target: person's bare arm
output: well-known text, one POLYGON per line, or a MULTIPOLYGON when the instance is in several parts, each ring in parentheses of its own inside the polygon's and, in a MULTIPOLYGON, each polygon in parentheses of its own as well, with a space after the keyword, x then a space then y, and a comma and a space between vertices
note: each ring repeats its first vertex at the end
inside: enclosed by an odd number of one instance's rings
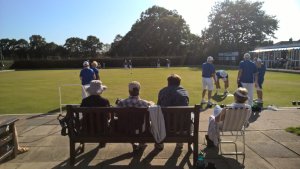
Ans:
POLYGON ((224 107, 219 114, 219 115, 215 117, 215 121, 217 122, 224 121, 225 115, 225 113, 226 111, 224 107))
POLYGON ((237 80, 237 84, 239 84, 240 79, 242 72, 242 71, 243 70, 239 69, 237 80))

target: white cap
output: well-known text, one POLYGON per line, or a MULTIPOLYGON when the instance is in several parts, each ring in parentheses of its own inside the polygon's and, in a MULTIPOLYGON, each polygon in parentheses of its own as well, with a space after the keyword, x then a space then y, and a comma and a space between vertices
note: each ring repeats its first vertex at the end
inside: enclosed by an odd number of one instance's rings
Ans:
POLYGON ((207 62, 212 62, 214 60, 212 56, 208 56, 207 58, 207 62))
POLYGON ((249 60, 251 57, 249 53, 245 53, 244 55, 244 59, 249 60))
POLYGON ((89 66, 89 62, 88 61, 84 61, 83 64, 83 66, 89 66))

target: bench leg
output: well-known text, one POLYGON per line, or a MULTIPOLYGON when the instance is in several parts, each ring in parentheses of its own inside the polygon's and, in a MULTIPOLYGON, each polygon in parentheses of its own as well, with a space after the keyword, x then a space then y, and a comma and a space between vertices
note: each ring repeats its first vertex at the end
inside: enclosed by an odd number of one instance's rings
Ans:
POLYGON ((193 144, 193 165, 195 168, 198 158, 198 144, 199 143, 195 142, 193 144))
POLYGON ((73 166, 74 166, 75 162, 75 155, 76 157, 75 148, 75 143, 74 142, 70 140, 70 165, 73 166))

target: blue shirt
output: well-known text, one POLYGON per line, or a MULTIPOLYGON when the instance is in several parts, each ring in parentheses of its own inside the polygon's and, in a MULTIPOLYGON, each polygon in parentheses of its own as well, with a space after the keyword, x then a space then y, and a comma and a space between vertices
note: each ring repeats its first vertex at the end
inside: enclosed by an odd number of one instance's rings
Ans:
POLYGON ((90 84, 91 81, 94 80, 94 71, 92 69, 88 68, 83 68, 85 69, 82 69, 80 73, 80 77, 82 78, 82 85, 90 84))
POLYGON ((205 62, 205 63, 202 64, 202 77, 208 78, 212 77, 212 76, 215 72, 215 68, 213 64, 205 62))
POLYGON ((99 70, 96 68, 94 67, 90 68, 94 71, 96 77, 96 81, 97 80, 101 79, 99 77, 99 70))
POLYGON ((248 60, 243 60, 245 61, 241 61, 239 65, 239 69, 242 70, 242 73, 240 77, 240 82, 245 83, 254 83, 254 74, 257 73, 257 69, 256 65, 252 62, 248 60))
POLYGON ((262 63, 260 68, 258 68, 258 83, 261 84, 262 84, 264 80, 264 76, 266 71, 266 68, 264 64, 263 65, 262 63))

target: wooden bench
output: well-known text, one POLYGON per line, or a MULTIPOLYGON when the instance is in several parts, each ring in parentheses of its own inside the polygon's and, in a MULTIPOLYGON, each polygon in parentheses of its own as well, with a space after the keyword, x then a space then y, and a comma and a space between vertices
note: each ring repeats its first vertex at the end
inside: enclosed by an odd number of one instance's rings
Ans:
MULTIPOLYGON (((67 105, 67 113, 66 117, 68 118, 68 132, 70 144, 70 164, 74 166, 77 149, 76 151, 75 143, 131 143, 139 142, 150 143, 156 143, 150 131, 150 126, 149 113, 147 108, 119 108, 115 107, 101 108, 97 107, 97 108, 80 107, 72 105, 67 105), (109 123, 107 122, 107 118, 110 118, 109 123), (137 129, 139 132, 136 134, 137 129)), ((193 155, 193 165, 195 165, 198 157, 198 135, 199 127, 200 105, 193 106, 163 107, 162 110, 164 116, 166 129, 166 137, 163 142, 166 143, 188 143, 189 147, 192 143, 193 155), (191 117, 194 116, 194 125, 192 122, 191 117), (189 131, 195 131, 192 133, 189 131)), ((84 150, 84 144, 82 147, 82 153, 84 150)))
POLYGON ((15 122, 19 120, 15 118, 11 118, 4 121, 0 122, 0 163, 6 159, 10 157, 14 158, 17 154, 18 148, 15 141, 17 136, 16 137, 15 126, 15 122))

